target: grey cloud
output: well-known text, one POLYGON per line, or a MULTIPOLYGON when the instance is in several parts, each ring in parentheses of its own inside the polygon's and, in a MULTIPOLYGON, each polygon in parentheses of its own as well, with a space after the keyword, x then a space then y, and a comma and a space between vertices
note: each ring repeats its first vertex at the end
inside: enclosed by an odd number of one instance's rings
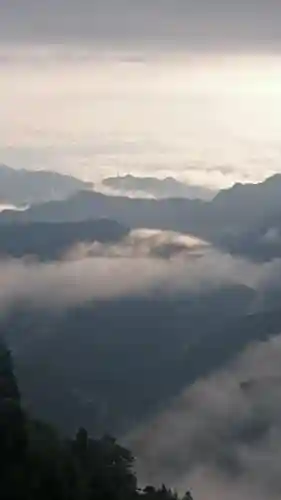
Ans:
POLYGON ((194 257, 195 258, 200 258, 206 255, 210 248, 208 243, 197 238, 172 231, 166 231, 142 229, 133 230, 120 242, 116 244, 104 244, 96 242, 90 245, 82 243, 70 249, 65 258, 77 260, 87 257, 127 258, 162 258, 176 258, 181 257, 182 259, 194 257))
POLYGON ((271 245, 275 244, 280 245, 281 241, 281 239, 280 228, 276 227, 270 227, 262 237, 262 241, 271 245))
POLYGON ((127 438, 139 457, 139 472, 145 480, 158 483, 164 480, 183 490, 193 486, 195 496, 204 500, 222 498, 226 500, 253 500, 260 499, 277 500, 280 496, 281 483, 279 468, 281 457, 281 393, 280 389, 281 371, 281 335, 266 342, 251 346, 229 367, 205 380, 198 381, 178 398, 166 412, 127 438))
POLYGON ((224 47, 279 48, 281 39, 279 25, 281 5, 274 0, 248 0, 244 1, 202 0, 193 1, 189 0, 150 0, 50 0, 46 2, 31 0, 0 0, 1 14, 0 31, 2 40, 36 40, 65 42, 66 41, 125 42, 130 41, 166 44, 172 46, 183 46, 190 48, 215 46, 224 47))
MULTIPOLYGON (((214 500, 220 498, 227 500, 277 500, 280 496, 281 481, 278 468, 281 458, 281 394, 280 390, 281 372, 281 335, 268 342, 252 346, 229 367, 205 380, 200 380, 180 396, 165 413, 160 415, 126 438, 139 457, 139 472, 146 482, 165 482, 181 489, 193 488, 197 497, 203 500, 214 500)), ((76 248, 61 262, 46 264, 21 260, 10 260, 0 263, 0 309, 7 308, 16 301, 25 301, 35 306, 55 308, 81 303, 89 299, 108 298, 130 294, 146 294, 158 287, 164 293, 180 291, 199 292, 207 287, 217 287, 223 284, 237 283, 259 288, 267 278, 269 284, 274 277, 280 276, 280 261, 259 266, 218 252, 203 242, 172 232, 135 230, 118 245, 96 245, 76 248), (166 245, 180 245, 169 259, 156 257, 160 249, 166 245)))
POLYGON ((134 231, 118 245, 78 245, 70 250, 63 261, 43 264, 28 259, 18 260, 8 260, 0 262, 0 304, 2 309, 10 306, 16 301, 27 301, 39 306, 60 307, 99 298, 108 298, 130 294, 147 294, 159 289, 165 294, 185 291, 195 293, 229 284, 242 284, 256 288, 263 277, 263 268, 245 261, 219 252, 199 240, 180 234, 168 232, 140 230, 134 231))

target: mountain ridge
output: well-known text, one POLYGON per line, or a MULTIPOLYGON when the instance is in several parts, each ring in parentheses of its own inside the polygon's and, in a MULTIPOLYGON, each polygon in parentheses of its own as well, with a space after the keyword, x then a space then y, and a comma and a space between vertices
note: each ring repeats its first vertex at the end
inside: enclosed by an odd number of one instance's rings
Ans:
POLYGON ((0 164, 0 204, 5 205, 24 206, 49 200, 66 198, 75 192, 84 189, 92 189, 93 185, 91 183, 80 180, 72 176, 51 171, 41 170, 14 169, 3 164, 0 164))
POLYGON ((102 180, 102 185, 111 188, 115 193, 115 191, 125 195, 131 192, 142 193, 157 198, 169 198, 180 197, 190 199, 197 199, 210 200, 216 195, 216 191, 206 188, 202 186, 189 184, 182 182, 171 176, 168 176, 162 179, 150 176, 139 177, 131 174, 127 174, 123 176, 109 177, 102 180))
POLYGON ((111 196, 95 191, 84 190, 76 192, 65 200, 47 202, 35 205, 23 212, 18 212, 10 210, 3 211, 0 215, 0 223, 6 222, 77 222, 90 219, 105 218, 116 220, 127 227, 134 228, 144 227, 156 229, 164 229, 185 232, 220 244, 242 233, 271 215, 281 211, 281 174, 277 174, 261 183, 244 185, 236 184, 232 188, 221 191, 212 201, 192 200, 184 198, 154 199, 132 198, 121 196, 111 196))

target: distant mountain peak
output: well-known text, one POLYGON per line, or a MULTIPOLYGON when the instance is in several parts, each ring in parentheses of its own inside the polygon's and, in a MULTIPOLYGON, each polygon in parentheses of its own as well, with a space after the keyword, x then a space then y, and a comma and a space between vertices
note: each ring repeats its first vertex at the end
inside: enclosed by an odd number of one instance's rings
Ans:
POLYGON ((30 205, 36 203, 41 203, 51 200, 64 199, 76 192, 81 190, 92 189, 93 185, 89 183, 66 174, 44 170, 36 170, 16 169, 0 164, 0 204, 5 205, 13 205, 17 207, 25 205, 30 205))
POLYGON ((190 185, 178 180, 172 176, 168 176, 162 179, 151 176, 135 176, 131 174, 124 174, 126 175, 106 178, 102 181, 103 186, 113 189, 116 193, 118 190, 121 194, 142 193, 148 196, 159 198, 177 198, 200 199, 209 200, 213 198, 216 192, 202 186, 190 185))

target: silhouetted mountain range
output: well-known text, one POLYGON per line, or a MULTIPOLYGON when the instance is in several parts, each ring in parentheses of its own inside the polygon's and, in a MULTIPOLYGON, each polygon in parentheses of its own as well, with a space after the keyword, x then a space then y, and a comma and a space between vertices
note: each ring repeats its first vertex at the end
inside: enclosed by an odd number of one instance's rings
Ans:
MULTIPOLYGON (((13 349, 25 403, 34 414, 56 423, 64 430, 73 431, 78 422, 91 430, 124 432, 161 408, 184 388, 224 366, 252 342, 264 340, 281 332, 281 315, 279 309, 280 292, 274 289, 262 290, 265 295, 259 304, 260 297, 250 286, 227 284, 219 279, 219 285, 209 288, 202 285, 198 294, 187 289, 181 293, 171 288, 170 293, 162 293, 162 281, 156 282, 154 287, 133 293, 129 296, 121 289, 128 276, 128 261, 119 259, 120 273, 111 277, 116 290, 123 292, 122 298, 97 299, 88 303, 89 295, 71 303, 63 301, 52 309, 53 284, 60 282, 49 280, 49 266, 43 265, 43 274, 48 277, 49 288, 45 295, 38 285, 36 275, 40 265, 27 269, 26 273, 32 273, 36 293, 41 294, 40 306, 36 302, 33 289, 29 294, 17 294, 13 271, 11 293, 7 280, 8 305, 1 306, 1 332, 13 349), (9 293, 16 298, 12 303, 9 293)), ((83 190, 64 200, 57 200, 35 205, 23 212, 5 211, 0 216, 0 253, 16 257, 35 255, 41 259, 58 259, 74 244, 97 241, 103 243, 119 241, 133 228, 155 228, 189 233, 210 241, 226 250, 262 260, 280 256, 281 175, 276 175, 259 184, 241 185, 222 191, 211 201, 180 199, 133 199, 83 190)), ((111 262, 104 254, 103 261, 108 274, 97 275, 109 280, 111 262)), ((72 284, 76 279, 72 261, 66 272, 72 284)), ((68 297, 70 283, 66 279, 65 293, 68 297)), ((21 286, 29 290, 29 282, 22 281, 21 286)), ((96 278, 89 270, 89 283, 96 278)), ((97 280, 97 291, 104 285, 97 280)), ((143 272, 141 267, 132 272, 143 272)), ((59 262, 54 273, 59 272, 59 262)))
POLYGON ((77 191, 92 188, 91 183, 87 183, 68 175, 64 175, 54 172, 41 170, 37 171, 31 171, 23 169, 17 170, 0 164, 0 205, 8 205, 23 206, 46 201, 65 198, 77 191))
POLYGON ((122 194, 127 195, 135 192, 140 193, 157 198, 173 198, 177 197, 179 198, 198 199, 211 200, 217 192, 201 186, 191 185, 181 182, 170 176, 163 179, 159 179, 154 177, 139 177, 128 174, 129 175, 122 176, 110 177, 103 180, 102 184, 105 186, 117 191, 122 194))
MULTIPOLYGON (((261 183, 244 185, 238 184, 231 188, 220 192, 213 200, 208 202, 178 198, 157 200, 151 199, 134 199, 118 196, 108 196, 100 193, 89 191, 82 191, 65 200, 59 201, 53 201, 31 207, 24 212, 4 211, 0 216, 0 222, 77 222, 92 219, 106 218, 116 220, 121 224, 131 228, 137 228, 141 227, 171 230, 188 233, 207 240, 230 249, 235 248, 234 241, 238 241, 243 236, 246 245, 245 235, 272 217, 276 218, 276 213, 281 212, 281 175, 278 174, 261 183)), ((247 254, 247 250, 241 242, 240 251, 247 254)))
POLYGON ((254 291, 244 286, 230 286, 197 295, 187 293, 164 298, 159 292, 145 297, 129 297, 113 300, 99 301, 61 310, 58 314, 42 309, 18 306, 2 319, 1 331, 13 349, 21 387, 26 403, 35 416, 43 416, 69 432, 77 426, 77 421, 88 426, 90 430, 124 432, 165 405, 186 386, 193 383, 196 378, 207 375, 235 356, 248 342, 270 334, 281 328, 281 314, 274 314, 267 319, 243 319, 254 297, 254 291))
POLYGON ((79 243, 92 243, 94 242, 109 243, 117 242, 126 236, 128 230, 117 222, 104 219, 100 220, 83 221, 79 223, 74 222, 58 223, 46 223, 6 224, 0 225, 0 257, 11 256, 15 258, 19 258, 27 256, 34 256, 42 260, 56 260, 62 258, 69 249, 79 243))

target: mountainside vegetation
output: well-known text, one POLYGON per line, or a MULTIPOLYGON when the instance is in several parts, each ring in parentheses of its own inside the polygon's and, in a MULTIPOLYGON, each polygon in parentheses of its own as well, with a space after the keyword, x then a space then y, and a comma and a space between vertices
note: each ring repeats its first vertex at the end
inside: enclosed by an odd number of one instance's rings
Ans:
MULTIPOLYGON (((158 489, 152 486, 139 489, 134 471, 134 458, 129 450, 123 447, 111 436, 105 436, 101 438, 90 438, 85 428, 80 428, 74 438, 66 438, 59 436, 55 429, 43 422, 31 419, 22 408, 20 396, 13 370, 11 356, 5 346, 1 343, 0 350, 0 452, 1 467, 0 497, 4 500, 131 500, 141 498, 149 500, 174 500, 178 498, 177 494, 163 486, 158 489)), ((187 493, 184 498, 191 500, 191 494, 187 493)))

